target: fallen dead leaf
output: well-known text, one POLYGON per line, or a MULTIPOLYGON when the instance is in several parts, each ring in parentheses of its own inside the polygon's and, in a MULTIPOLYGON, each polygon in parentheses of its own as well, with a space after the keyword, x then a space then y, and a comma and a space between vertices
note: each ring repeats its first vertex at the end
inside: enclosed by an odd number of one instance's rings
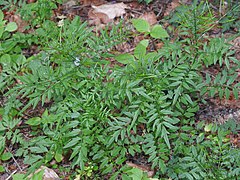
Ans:
POLYGON ((100 6, 96 6, 92 5, 93 11, 95 13, 102 13, 107 15, 110 20, 112 20, 116 17, 119 17, 126 13, 125 9, 128 8, 126 7, 128 6, 123 3, 117 3, 115 4, 105 4, 100 6))
POLYGON ((20 15, 14 14, 16 15, 12 15, 9 19, 10 22, 15 22, 16 23, 18 27, 17 31, 19 32, 23 32, 27 29, 25 29, 28 24, 27 22, 21 19, 20 15))
POLYGON ((162 42, 160 42, 156 44, 155 43, 156 49, 161 49, 164 45, 164 43, 162 42))
POLYGON ((68 0, 68 1, 62 4, 62 6, 66 7, 64 8, 69 8, 73 6, 77 5, 77 4, 76 0, 68 0))
POLYGON ((145 39, 146 38, 142 35, 141 35, 134 37, 134 45, 137 45, 140 41, 145 39))
POLYGON ((107 2, 104 0, 83 0, 82 3, 82 5, 86 6, 93 5, 98 6, 103 4, 107 2))
POLYGON ((151 26, 157 23, 157 18, 154 12, 152 10, 151 12, 147 12, 140 16, 139 18, 146 20, 151 26))
POLYGON ((88 16, 90 20, 89 19, 89 24, 92 25, 99 25, 103 23, 104 24, 106 24, 112 21, 113 20, 109 19, 109 18, 105 13, 97 12, 93 11, 95 10, 91 10, 88 12, 88 16))
POLYGON ((124 42, 120 44, 115 46, 116 50, 119 52, 124 53, 128 53, 134 50, 134 49, 132 46, 131 48, 131 44, 127 42, 124 42))

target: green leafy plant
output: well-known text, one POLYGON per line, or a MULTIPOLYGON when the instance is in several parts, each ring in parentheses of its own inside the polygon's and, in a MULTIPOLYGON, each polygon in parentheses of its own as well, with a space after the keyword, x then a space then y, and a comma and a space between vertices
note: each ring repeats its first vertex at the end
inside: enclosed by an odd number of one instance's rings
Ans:
POLYGON ((17 7, 20 7, 26 3, 24 0, 1 0, 0 3, 0 4, 2 7, 3 5, 2 10, 6 10, 7 9, 9 11, 13 11, 17 9, 17 7))
MULTIPOLYGON (((180 34, 191 36, 189 38, 172 43, 165 40, 165 45, 159 50, 157 54, 149 53, 151 58, 147 57, 146 49, 147 45, 146 40, 141 41, 135 50, 141 47, 142 56, 136 60, 135 57, 139 55, 136 50, 133 55, 127 54, 117 56, 116 59, 120 62, 127 65, 124 72, 120 70, 116 73, 115 82, 119 77, 119 83, 126 95, 129 106, 119 107, 122 110, 125 117, 116 119, 112 126, 115 132, 113 137, 117 143, 120 139, 124 142, 124 137, 129 136, 129 140, 136 130, 139 123, 146 124, 146 131, 140 142, 143 142, 142 149, 145 154, 149 156, 148 161, 152 162, 152 168, 157 167, 161 170, 157 174, 162 178, 166 172, 168 176, 174 179, 183 178, 189 179, 210 178, 230 178, 238 176, 238 170, 235 171, 229 167, 233 166, 239 170, 237 156, 234 157, 234 163, 227 167, 223 165, 224 158, 228 159, 232 153, 229 144, 223 142, 222 140, 225 135, 223 131, 219 130, 217 135, 209 136, 196 130, 192 127, 194 122, 192 118, 198 109, 199 95, 204 95, 207 91, 213 96, 217 91, 219 96, 229 98, 230 90, 234 92, 236 99, 239 91, 239 83, 232 85, 237 76, 235 67, 239 67, 239 63, 233 56, 229 45, 220 38, 216 38, 206 43, 203 42, 203 34, 209 30, 208 24, 214 23, 214 17, 209 17, 206 23, 206 11, 202 7, 203 3, 198 6, 194 5, 190 7, 185 8, 186 13, 178 19, 181 27, 180 34), (218 64, 224 69, 214 80, 207 75, 206 80, 200 73, 204 65, 207 67, 218 64), (193 158, 187 157, 188 151, 193 147, 194 156, 199 155, 199 161, 195 162, 193 158), (196 142, 204 144, 198 148, 202 149, 206 148, 202 154, 194 148, 196 142), (215 152, 222 152, 223 159, 217 159, 215 152), (208 56, 204 58, 209 51, 212 51, 212 56, 208 56), (184 163, 180 163, 179 157, 183 157, 184 163), (211 172, 212 167, 218 167, 222 170, 215 169, 211 172), (221 46, 213 43, 221 41, 221 46), (230 61, 236 65, 230 67, 230 61), (227 176, 229 168, 232 174, 227 176), (168 149, 173 149, 172 154, 170 154, 168 149), (209 152, 208 148, 215 149, 209 152), (129 78, 124 78, 121 74, 126 76, 129 78), (203 157, 209 157, 210 161, 203 157), (201 46, 205 47, 203 49, 199 48, 201 46), (225 148, 226 151, 220 151, 225 148), (133 132, 130 134, 131 128, 133 132), (209 137, 212 141, 208 141, 209 137)), ((150 32, 149 27, 142 19, 143 24, 135 24, 137 30, 141 32, 150 32)), ((129 153, 136 153, 129 149, 129 153)), ((138 142, 136 139, 131 142, 138 142)))
POLYGON ((139 2, 143 2, 147 4, 151 3, 153 1, 151 0, 138 0, 139 2))
MULTIPOLYGON (((3 13, 4 12, 0 11, 0 43, 1 41, 0 48, 0 63, 2 70, 0 80, 0 85, 1 93, 17 80, 16 78, 17 74, 26 70, 24 68, 27 61, 25 57, 21 53, 21 43, 25 43, 25 41, 19 39, 20 34, 15 35, 14 33, 12 36, 11 32, 13 32, 17 30, 17 26, 15 22, 11 22, 9 23, 5 20, 4 19, 3 13)), ((23 38, 26 36, 21 36, 23 38)))
POLYGON ((169 37, 168 33, 164 30, 162 26, 157 24, 152 27, 149 24, 146 20, 142 19, 136 19, 132 20, 133 25, 137 30, 138 31, 142 33, 146 33, 144 34, 146 35, 150 34, 150 36, 156 39, 160 39, 169 37))
POLYGON ((33 3, 23 4, 22 4, 21 8, 18 9, 18 11, 23 19, 31 23, 29 24, 34 27, 36 26, 40 26, 44 21, 50 19, 53 14, 53 10, 57 8, 57 3, 58 3, 62 2, 58 0, 51 1, 45 0, 39 0, 33 3))
POLYGON ((144 173, 141 169, 135 168, 133 168, 131 169, 127 171, 126 170, 126 175, 124 175, 126 176, 122 175, 122 179, 127 180, 127 179, 138 180, 149 180, 149 178, 148 178, 146 173, 144 173))
MULTIPOLYGON (((0 136, 0 162, 2 161, 6 161, 12 158, 12 154, 9 152, 4 152, 5 146, 5 138, 2 136, 0 136)), ((0 173, 5 172, 4 166, 2 165, 0 165, 0 173)))
MULTIPOLYGON (((235 71, 240 65, 233 57, 233 52, 228 44, 221 38, 206 40, 204 35, 216 20, 203 3, 199 5, 195 3, 191 6, 185 6, 185 13, 178 17, 180 37, 173 42, 169 38, 168 33, 159 24, 152 27, 142 19, 133 20, 134 27, 141 33, 145 33, 146 38, 139 43, 132 54, 113 55, 108 51, 114 46, 123 41, 125 37, 121 24, 108 29, 102 30, 98 36, 76 17, 72 20, 62 20, 60 24, 46 20, 36 32, 41 52, 37 55, 15 63, 11 59, 6 67, 16 69, 12 77, 20 82, 13 85, 7 92, 3 92, 8 98, 4 106, 3 119, 0 123, 1 130, 2 154, 7 143, 18 144, 18 150, 13 156, 24 157, 24 163, 29 165, 28 173, 33 172, 43 164, 51 166, 51 160, 61 164, 65 160, 71 161, 71 168, 76 170, 72 177, 86 178, 106 177, 128 179, 147 179, 146 174, 138 169, 129 167, 124 163, 131 157, 139 155, 143 156, 153 169, 157 169, 155 178, 188 179, 232 179, 239 176, 239 149, 232 148, 230 143, 226 136, 229 132, 216 125, 196 122, 194 117, 199 108, 199 103, 208 94, 228 97, 231 90, 235 95, 239 90, 239 83, 236 83, 236 75, 235 71), (160 40, 164 43, 163 47, 155 52, 148 52, 149 38, 160 40), (23 125, 32 129, 29 133, 31 137, 28 141, 21 139, 19 130, 23 125), (224 70, 218 75, 203 73, 203 69, 218 65, 224 70), (44 109, 43 113, 24 119, 26 110, 38 108, 44 109), (114 58, 125 66, 109 66, 109 58, 114 58), (18 120, 24 121, 18 128, 18 120)), ((3 78, 3 84, 7 81, 3 78)))
POLYGON ((228 9, 226 14, 221 18, 220 22, 222 26, 223 31, 227 31, 231 29, 231 28, 235 28, 239 33, 240 21, 238 14, 240 13, 239 6, 240 8, 240 4, 235 4, 237 5, 234 5, 230 8, 228 9))

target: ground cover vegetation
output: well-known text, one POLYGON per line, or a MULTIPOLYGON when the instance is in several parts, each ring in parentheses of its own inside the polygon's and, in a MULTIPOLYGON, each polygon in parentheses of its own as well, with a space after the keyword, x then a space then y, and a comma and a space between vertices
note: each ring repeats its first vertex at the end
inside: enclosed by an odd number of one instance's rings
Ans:
MULTIPOLYGON (((231 143, 228 134, 239 132, 239 125, 234 121, 221 125, 213 122, 199 121, 195 118, 200 103, 206 103, 205 98, 210 97, 228 98, 232 95, 238 100, 240 84, 237 79, 240 66, 239 60, 234 57, 234 51, 228 39, 223 36, 209 38, 208 33, 216 26, 222 26, 224 32, 234 27, 239 29, 239 4, 233 3, 225 14, 217 17, 207 1, 199 2, 195 1, 188 5, 179 6, 175 11, 156 25, 151 26, 148 22, 142 19, 132 19, 130 25, 123 21, 116 25, 112 25, 97 33, 77 16, 72 19, 62 19, 59 23, 51 19, 53 10, 60 1, 50 1, 40 0, 36 3, 28 4, 13 2, 15 6, 8 6, 11 1, 3 1, 4 12, 12 7, 30 22, 29 27, 35 30, 30 34, 15 32, 17 25, 13 22, 7 22, 4 18, 4 13, 0 10, 0 62, 1 66, 0 89, 2 100, 0 111, 0 171, 4 173, 9 162, 14 159, 23 159, 23 164, 27 165, 26 173, 18 172, 11 176, 16 179, 23 179, 43 165, 56 169, 60 172, 71 172, 71 179, 151 179, 237 179, 240 175, 240 150, 231 143), (115 46, 140 34, 144 34, 145 39, 139 42, 132 53, 120 53, 112 51, 115 46), (145 159, 147 164, 154 173, 151 177, 141 169, 129 166, 127 162, 137 157, 145 159), (24 55, 24 51, 33 45, 38 46, 38 53, 30 56, 24 55), (149 46, 153 43, 160 42, 164 45, 156 51, 149 50, 149 46), (212 74, 205 69, 216 67, 220 69, 218 74, 212 74), (168 22, 171 26, 166 30, 160 23, 168 22), (108 59, 115 59, 116 63, 113 67, 108 59), (134 32, 130 31, 131 27, 135 28, 134 32)), ((38 179, 43 175, 41 172, 31 177, 38 179)))

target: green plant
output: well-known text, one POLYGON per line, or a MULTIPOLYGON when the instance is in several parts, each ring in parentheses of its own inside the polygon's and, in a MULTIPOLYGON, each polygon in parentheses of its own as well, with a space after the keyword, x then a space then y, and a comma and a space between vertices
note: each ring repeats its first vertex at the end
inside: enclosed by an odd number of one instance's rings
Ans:
MULTIPOLYGON (((21 120, 17 118, 13 118, 16 116, 17 112, 16 110, 14 111, 13 109, 9 114, 9 115, 4 114, 4 109, 2 108, 0 108, 0 115, 2 119, 1 118, 0 125, 0 161, 7 161, 13 157, 13 155, 6 147, 10 146, 9 145, 9 144, 14 145, 19 144, 24 142, 22 134, 18 128, 17 130, 17 125, 20 121, 21 120)), ((0 168, 0 172, 4 172, 5 170, 3 165, 1 165, 0 168)))
MULTIPOLYGON (((11 159, 12 155, 10 152, 4 152, 5 146, 5 139, 4 137, 0 135, 0 162, 2 161, 6 161, 10 159, 11 159)), ((0 165, 0 173, 4 172, 5 170, 3 165, 0 165)))
POLYGON ((16 80, 17 82, 16 76, 20 73, 21 73, 26 70, 24 68, 27 61, 25 57, 21 53, 21 48, 24 47, 20 44, 24 44, 23 38, 27 36, 25 36, 20 34, 13 34, 12 36, 11 32, 13 32, 17 30, 17 26, 15 22, 11 22, 6 24, 7 21, 3 19, 3 13, 4 12, 0 11, 0 59, 0 63, 2 70, 1 69, 0 85, 1 93, 3 93, 3 91, 7 90, 10 85, 12 85, 16 80), (19 36, 21 36, 21 41, 19 37, 19 36))
POLYGON ((149 180, 149 177, 148 179, 147 174, 140 169, 136 168, 131 168, 129 171, 128 169, 125 173, 127 174, 122 175, 122 179, 125 180, 131 179, 134 180, 149 180))
POLYGON ((153 1, 151 0, 138 0, 138 2, 143 2, 147 4, 151 3, 153 1))
MULTIPOLYGON (((60 163, 65 155, 71 152, 72 167, 80 166, 81 170, 84 170, 85 163, 89 161, 89 158, 94 156, 100 146, 96 146, 94 137, 107 136, 105 129, 107 118, 109 111, 102 101, 101 93, 102 89, 106 90, 104 82, 108 73, 108 68, 101 66, 107 62, 101 59, 113 56, 107 52, 110 47, 122 41, 124 35, 119 27, 113 27, 109 33, 107 29, 101 32, 101 37, 94 36, 90 29, 86 29, 86 24, 81 23, 78 16, 71 22, 66 20, 63 27, 57 27, 55 23, 48 22, 48 29, 45 25, 37 31, 39 37, 44 37, 45 45, 41 48, 45 50, 32 60, 31 58, 27 61, 26 70, 23 74, 16 75, 21 83, 15 85, 7 94, 9 97, 8 102, 5 107, 5 113, 8 114, 12 108, 21 109, 20 115, 24 114, 25 110, 30 107, 34 108, 40 104, 44 105, 48 101, 52 101, 53 105, 50 109, 45 111, 41 117, 34 117, 29 119, 25 124, 31 126, 33 130, 33 136, 39 136, 21 144, 15 156, 25 156, 24 163, 32 165, 30 172, 37 168, 43 163, 47 163, 54 159, 60 163), (16 99, 22 99, 27 98, 29 103, 16 106, 16 99), (53 27, 49 36, 43 36, 49 31, 49 27, 53 27), (94 68, 88 66, 93 64, 94 68), (95 127, 96 122, 100 124, 95 127)), ((100 144, 106 144, 106 140, 102 138, 100 144)), ((103 164, 100 168, 107 168, 108 164, 103 164)))
MULTIPOLYGON (((147 179, 146 174, 138 169, 128 167, 125 163, 129 158, 140 154, 146 158, 152 169, 157 169, 155 178, 188 179, 226 179, 238 177, 239 173, 239 149, 233 149, 226 136, 228 132, 215 125, 202 122, 196 123, 194 117, 199 108, 198 104, 213 88, 221 97, 221 89, 226 89, 222 95, 228 96, 229 91, 239 91, 239 83, 235 83, 236 77, 235 69, 240 65, 232 56, 233 52, 228 44, 220 38, 206 41, 204 34, 215 19, 205 6, 194 4, 190 7, 186 6, 186 15, 178 18, 180 38, 172 42, 167 32, 159 24, 151 28, 144 20, 133 20, 134 27, 154 39, 161 40, 165 45, 156 52, 148 52, 149 40, 145 39, 136 46, 133 54, 113 55, 109 52, 110 48, 124 40, 125 35, 121 26, 113 26, 111 30, 107 28, 97 36, 77 17, 72 21, 64 20, 60 26, 51 21, 45 21, 40 28, 36 30, 36 35, 39 39, 39 54, 24 61, 24 71, 13 76, 21 83, 14 84, 5 95, 9 99, 4 105, 4 119, 1 123, 4 129, 1 135, 5 137, 8 133, 13 137, 14 132, 24 126, 31 128, 30 135, 32 139, 17 142, 18 150, 14 156, 24 157, 24 163, 29 165, 29 174, 44 164, 51 166, 51 160, 61 164, 65 160, 69 160, 72 168, 77 171, 73 176, 84 178, 100 178, 104 177, 132 179, 136 178, 147 179), (29 118, 19 127, 14 123, 23 118, 28 108, 35 109, 37 106, 45 111, 29 118), (224 69, 219 78, 203 74, 202 69, 218 65, 224 69), (110 67, 107 60, 113 57, 125 66, 110 67), (17 112, 10 116, 12 111, 17 112), (217 46, 220 41, 221 45, 217 46)), ((11 63, 9 69, 15 66, 11 63)))
POLYGON ((231 45, 227 42, 231 39, 217 38, 212 38, 210 40, 205 36, 206 32, 212 29, 216 24, 216 19, 213 15, 213 13, 209 7, 209 6, 202 2, 202 3, 198 5, 194 4, 190 7, 186 6, 183 6, 178 9, 176 13, 177 15, 172 18, 169 22, 175 23, 179 23, 179 33, 182 37, 186 36, 192 38, 186 38, 182 41, 184 41, 188 47, 185 49, 186 53, 190 53, 194 54, 193 64, 194 63, 199 66, 199 72, 204 66, 208 67, 218 64, 222 69, 216 76, 205 72, 205 84, 201 91, 201 95, 206 94, 207 90, 212 97, 217 94, 222 98, 225 95, 228 99, 231 91, 237 99, 238 97, 239 82, 232 86, 237 77, 236 69, 240 65, 238 60, 233 56, 234 52, 231 49, 231 45), (203 63, 203 65, 199 64, 203 63))
POLYGON ((153 26, 152 28, 147 21, 143 19, 135 19, 133 20, 132 21, 132 22, 137 31, 138 31, 145 34, 146 35, 150 34, 149 35, 153 38, 158 39, 166 38, 169 37, 168 33, 163 29, 161 25, 158 24, 153 26))
POLYGON ((13 31, 17 30, 17 26, 15 22, 11 22, 6 24, 6 22, 8 21, 4 20, 4 15, 2 11, 0 9, 0 30, 1 46, 1 53, 0 55, 2 55, 2 53, 5 53, 11 50, 11 49, 14 45, 13 46, 13 42, 8 42, 10 41, 4 42, 2 41, 5 40, 9 39, 9 32, 13 32, 13 31))
POLYGON ((23 19, 29 22, 31 26, 35 27, 36 26, 41 26, 41 25, 44 21, 49 19, 51 18, 53 14, 53 10, 57 8, 57 3, 61 3, 61 0, 47 1, 49 0, 39 0, 35 2, 34 3, 22 4, 21 8, 18 9, 18 11, 23 19))
POLYGON ((229 7, 226 13, 221 19, 219 22, 222 26, 223 33, 224 32, 230 30, 231 28, 235 28, 235 30, 239 32, 240 22, 239 16, 240 10, 239 11, 240 5, 239 3, 234 5, 230 8, 229 7))
MULTIPOLYGON (((147 41, 145 40, 141 41, 135 50, 134 55, 127 54, 117 56, 116 59, 122 63, 127 64, 125 70, 116 71, 115 82, 119 81, 119 85, 114 84, 123 88, 119 91, 119 95, 125 92, 129 107, 125 103, 123 107, 118 107, 123 113, 125 117, 117 118, 112 125, 114 133, 112 138, 120 145, 119 139, 129 145, 130 142, 143 142, 142 151, 149 156, 149 162, 152 162, 152 168, 157 167, 160 169, 158 176, 163 177, 167 176, 176 179, 180 178, 195 179, 203 178, 210 179, 230 178, 237 177, 239 173, 239 160, 236 154, 231 161, 233 164, 224 165, 225 161, 229 162, 233 152, 240 152, 237 150, 231 150, 230 144, 224 143, 222 139, 226 135, 223 131, 219 129, 217 135, 209 135, 200 131, 195 130, 193 117, 198 108, 197 104, 201 99, 199 95, 204 95, 207 91, 213 96, 217 91, 219 96, 229 98, 231 89, 237 99, 239 90, 239 83, 233 84, 237 76, 235 68, 239 68, 239 62, 232 56, 233 52, 230 50, 230 46, 220 38, 213 39, 209 42, 204 42, 203 34, 209 30, 209 24, 214 23, 214 17, 210 17, 206 23, 206 12, 202 7, 202 3, 198 6, 194 5, 190 7, 185 8, 186 13, 178 21, 180 24, 180 34, 190 36, 174 43, 164 40, 165 45, 156 53, 146 53, 147 41), (201 75, 202 67, 212 66, 217 64, 224 69, 214 80, 207 75, 206 79, 201 75), (147 132, 137 138, 131 136, 137 135, 137 129, 138 123, 144 123, 147 132), (192 157, 187 157, 191 148, 194 157, 198 156, 196 163, 192 157), (221 153, 222 159, 218 159, 218 153, 221 153), (205 58, 209 51, 213 53, 205 58), (125 136, 129 137, 129 142, 125 140, 125 136), (195 143, 200 144, 195 150, 195 143), (230 61, 236 65, 230 66, 230 61), (137 52, 141 52, 141 59, 137 52), (141 46, 141 51, 135 51, 140 48, 141 46), (220 46, 217 42, 222 42, 220 46)), ((144 27, 148 33, 146 22, 142 24, 133 24, 141 32, 145 32, 140 27, 144 27)), ((134 156, 135 152, 129 147, 129 152, 134 156)))
POLYGON ((2 7, 3 5, 2 10, 6 10, 7 9, 9 11, 13 11, 17 9, 17 7, 19 7, 23 6, 26 2, 23 0, 1 0, 0 3, 0 4, 2 7))

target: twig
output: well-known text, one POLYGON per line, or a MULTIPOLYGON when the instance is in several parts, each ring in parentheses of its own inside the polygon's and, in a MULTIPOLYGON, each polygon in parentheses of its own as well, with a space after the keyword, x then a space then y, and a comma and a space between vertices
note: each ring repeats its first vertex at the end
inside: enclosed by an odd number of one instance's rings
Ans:
MULTIPOLYGON (((22 169, 14 157, 13 155, 12 158, 18 167, 21 172, 24 171, 22 169)), ((11 153, 11 152, 6 146, 6 150, 11 153)))
POLYGON ((13 175, 18 171, 16 170, 12 172, 6 179, 7 180, 9 180, 12 176, 13 175))
POLYGON ((130 11, 135 13, 140 15, 144 14, 133 9, 127 9, 130 10, 130 11))

